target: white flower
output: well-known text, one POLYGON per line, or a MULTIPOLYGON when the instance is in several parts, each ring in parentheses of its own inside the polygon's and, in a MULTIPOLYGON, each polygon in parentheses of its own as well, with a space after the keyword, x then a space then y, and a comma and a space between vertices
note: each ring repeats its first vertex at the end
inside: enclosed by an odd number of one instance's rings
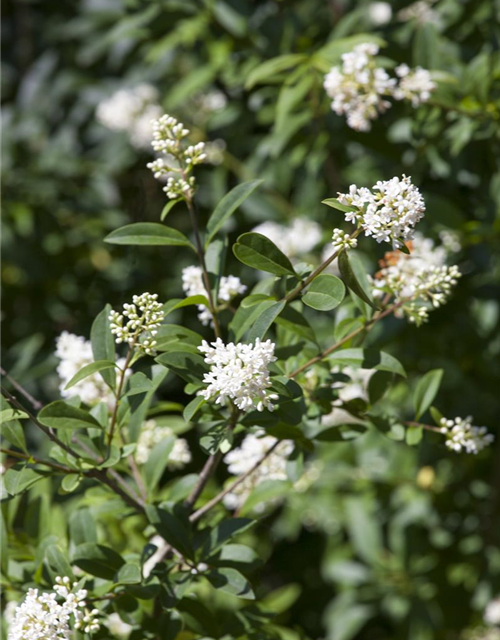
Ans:
POLYGON ((398 100, 409 100, 413 107, 417 107, 421 104, 429 100, 432 91, 436 88, 436 84, 432 81, 429 71, 419 67, 411 69, 405 64, 401 64, 394 70, 399 78, 399 83, 394 92, 394 97, 398 100))
POLYGON ((500 625, 500 596, 499 596, 488 603, 484 613, 484 622, 488 625, 494 626, 496 625, 500 625))
POLYGON ((381 268, 372 280, 374 288, 372 292, 374 297, 381 298, 386 294, 394 296, 396 301, 405 303, 401 309, 401 313, 407 316, 410 322, 420 324, 428 318, 428 308, 437 308, 446 302, 461 275, 456 265, 446 266, 445 263, 448 253, 444 247, 435 247, 433 241, 416 232, 413 242, 408 243, 409 254, 399 252, 388 252, 380 262, 381 268))
POLYGON ((391 5, 387 2, 373 2, 368 5, 368 14, 371 22, 375 25, 382 25, 386 24, 391 21, 392 14, 392 10, 391 5))
POLYGON ((156 340, 154 338, 157 334, 157 330, 160 326, 161 322, 164 318, 164 312, 161 303, 157 302, 158 294, 151 294, 146 292, 140 295, 134 295, 132 304, 125 303, 123 306, 123 313, 121 314, 112 310, 109 316, 111 331, 116 337, 116 344, 127 342, 131 347, 135 347, 150 355, 155 353, 156 340), (124 326, 125 316, 128 320, 124 326))
POLYGON ((373 186, 371 191, 366 188, 359 188, 355 185, 351 185, 348 194, 338 193, 338 199, 341 204, 351 206, 356 209, 345 214, 346 221, 351 222, 362 228, 366 236, 372 236, 379 242, 392 242, 394 249, 403 246, 404 242, 412 239, 415 226, 424 216, 425 206, 424 200, 417 187, 412 184, 411 178, 403 175, 402 179, 395 177, 387 181, 379 181, 373 186))
POLYGON ((100 613, 97 609, 87 610, 85 602, 87 591, 83 589, 77 591, 73 591, 77 583, 72 584, 68 577, 62 578, 58 577, 51 593, 39 593, 37 589, 30 589, 25 599, 16 609, 8 634, 8 640, 70 640, 73 636, 72 628, 81 630, 86 633, 90 634, 99 630, 100 626, 95 617, 100 613))
POLYGON ((459 234, 456 232, 447 230, 443 230, 439 232, 439 237, 445 249, 450 252, 457 253, 461 251, 462 247, 459 234))
MULTIPOLYGON (((68 382, 85 366, 94 361, 91 343, 83 337, 63 331, 56 341, 56 348, 55 355, 61 360, 56 370, 61 381, 59 388, 62 397, 79 396, 82 402, 90 406, 103 402, 110 408, 114 406, 115 399, 113 394, 102 378, 99 373, 92 374, 74 385, 69 389, 65 389, 68 382)), ((122 358, 117 360, 117 365, 123 369, 126 360, 122 358)), ((130 376, 130 369, 125 373, 130 376)))
POLYGON ((157 104, 159 97, 157 90, 152 85, 142 84, 132 88, 119 90, 98 105, 96 112, 96 116, 100 123, 111 130, 128 132, 132 145, 140 149, 148 148, 150 143, 152 130, 151 121, 161 115, 161 107, 157 104))
POLYGON ((325 77, 324 84, 325 91, 332 100, 331 108, 338 115, 346 115, 348 125, 352 128, 359 131, 369 131, 371 127, 371 122, 392 105, 384 97, 391 95, 397 81, 390 77, 384 69, 376 66, 375 57, 378 53, 379 47, 372 43, 364 43, 356 46, 351 52, 342 55, 342 66, 333 67, 325 77))
MULTIPOLYGON (((202 271, 201 267, 195 266, 190 266, 183 269, 182 276, 182 286, 185 293, 188 297, 199 295, 207 296, 207 292, 203 282, 202 271)), ((247 288, 238 277, 230 275, 231 276, 222 276, 219 283, 218 302, 223 305, 227 304, 235 297, 244 293, 247 288)), ((198 317, 202 324, 206 326, 212 322, 212 315, 205 305, 198 305, 198 317)))
POLYGON ((471 453, 476 454, 494 441, 494 436, 488 432, 486 427, 472 426, 472 417, 470 416, 465 419, 458 417, 453 420, 451 419, 442 418, 440 422, 441 425, 440 432, 446 435, 446 446, 450 449, 456 452, 460 452, 463 450, 467 453, 471 453))
POLYGON ((225 345, 219 337, 211 346, 205 340, 198 349, 205 354, 205 362, 211 366, 210 372, 204 375, 204 382, 209 386, 199 393, 207 400, 215 398, 216 404, 226 405, 229 399, 242 411, 254 409, 262 412, 264 408, 271 411, 275 408, 271 400, 276 400, 279 396, 268 392, 271 382, 268 368, 270 363, 276 360, 274 353, 275 345, 269 340, 262 342, 257 338, 255 345, 230 343, 225 345))
POLYGON ((419 24, 431 23, 436 25, 440 25, 440 17, 438 12, 430 6, 438 0, 417 0, 417 1, 400 10, 397 15, 398 19, 402 22, 406 22, 411 20, 415 20, 419 24))
MULTIPOLYGON (((262 482, 268 480, 287 480, 286 461, 293 449, 293 444, 288 441, 281 441, 278 445, 259 467, 224 497, 224 505, 230 509, 235 509, 243 505, 253 489, 262 482)), ((258 462, 277 441, 273 436, 263 436, 259 433, 246 435, 240 446, 232 450, 224 456, 224 461, 228 466, 228 472, 233 475, 238 476, 247 472, 258 462)))
MULTIPOLYGON (((145 464, 149 458, 151 452, 155 445, 159 443, 166 438, 175 435, 171 428, 164 426, 159 426, 153 418, 144 422, 142 426, 136 449, 135 458, 138 464, 145 464)), ((171 470, 176 470, 182 468, 191 461, 191 455, 187 441, 182 438, 176 438, 173 448, 168 457, 167 467, 171 470)))
POLYGON ((348 250, 357 246, 357 238, 350 238, 350 234, 347 233, 340 229, 337 228, 333 230, 332 240, 332 244, 336 252, 337 251, 344 250, 348 250))
POLYGON ((306 218, 295 218, 289 226, 285 226, 272 221, 263 223, 254 228, 252 231, 265 236, 270 240, 284 253, 290 258, 296 258, 305 255, 315 248, 321 240, 322 233, 321 226, 317 223, 306 218))
POLYGON ((106 621, 106 625, 112 635, 118 638, 128 638, 133 628, 132 626, 122 620, 118 613, 111 613, 108 617, 106 621))

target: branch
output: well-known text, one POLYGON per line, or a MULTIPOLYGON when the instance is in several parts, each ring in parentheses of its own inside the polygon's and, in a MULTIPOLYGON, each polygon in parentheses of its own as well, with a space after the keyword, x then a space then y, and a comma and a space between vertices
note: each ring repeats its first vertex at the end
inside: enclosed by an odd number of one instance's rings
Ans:
POLYGON ((0 448, 0 452, 4 453, 12 457, 16 458, 34 462, 54 469, 61 472, 68 474, 77 474, 81 473, 79 470, 71 469, 67 467, 48 461, 38 458, 30 454, 26 454, 19 452, 6 448, 0 448))
POLYGON ((15 389, 29 401, 32 406, 36 411, 40 410, 43 406, 43 404, 32 396, 21 384, 14 379, 0 366, 0 374, 4 376, 12 385, 15 389))
POLYGON ((116 401, 115 401, 112 415, 111 420, 108 438, 108 450, 107 459, 109 459, 112 441, 116 424, 118 411, 120 403, 121 397, 122 392, 127 370, 129 366, 133 353, 133 348, 131 347, 128 352, 120 376, 116 394, 116 401))
POLYGON ((230 493, 248 477, 255 472, 280 443, 281 441, 277 440, 267 451, 251 468, 241 475, 232 483, 230 485, 202 507, 193 513, 189 518, 190 522, 195 522, 199 519, 215 506, 222 501, 225 496, 230 493))
POLYGON ((289 375, 290 379, 295 377, 311 366, 319 362, 350 340, 364 331, 371 329, 374 324, 392 313, 404 303, 401 301, 396 303, 395 303, 383 311, 376 315, 370 320, 366 322, 360 327, 350 333, 342 339, 316 356, 294 371, 289 375))
MULTIPOLYGON (((283 301, 289 302, 295 298, 320 274, 339 256, 341 252, 346 249, 341 248, 335 252, 317 268, 303 281, 294 289, 283 298, 283 301)), ((360 228, 354 231, 349 237, 349 239, 354 239, 361 233, 362 229, 360 228)))

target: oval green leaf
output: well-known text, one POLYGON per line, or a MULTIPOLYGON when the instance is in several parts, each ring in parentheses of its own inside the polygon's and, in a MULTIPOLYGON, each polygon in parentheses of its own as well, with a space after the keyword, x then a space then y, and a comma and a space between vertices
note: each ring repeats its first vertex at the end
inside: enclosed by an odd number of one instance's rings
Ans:
POLYGON ((308 288, 306 293, 302 296, 302 300, 307 306, 320 311, 327 311, 335 308, 343 301, 345 294, 345 285, 339 278, 333 275, 323 274, 316 277, 308 288))
POLYGON ((106 360, 100 360, 88 364, 83 367, 70 380, 65 387, 65 391, 70 388, 82 380, 89 376, 102 370, 117 367, 116 363, 106 360))
POLYGON ((438 392, 444 372, 443 369, 436 369, 428 372, 420 379, 415 390, 413 401, 417 421, 424 414, 431 405, 438 392))
POLYGON ((195 248, 185 235, 177 230, 158 223, 133 223, 120 228, 112 232, 105 238, 105 242, 113 244, 124 245, 163 246, 185 246, 190 248, 195 252, 195 248))
POLYGON ((378 309, 366 291, 364 290, 355 274, 353 269, 350 263, 348 255, 346 251, 342 251, 338 258, 338 263, 341 276, 348 288, 357 296, 371 307, 376 310, 378 309))
POLYGON ((279 275, 291 275, 298 277, 290 261, 285 254, 281 252, 273 242, 261 234, 249 232, 239 236, 237 242, 233 247, 234 255, 244 264, 253 268, 279 275))
POLYGON ((63 401, 59 400, 51 403, 43 408, 37 416, 40 423, 48 427, 56 429, 66 429, 87 428, 91 427, 101 429, 100 424, 86 411, 71 405, 63 401))

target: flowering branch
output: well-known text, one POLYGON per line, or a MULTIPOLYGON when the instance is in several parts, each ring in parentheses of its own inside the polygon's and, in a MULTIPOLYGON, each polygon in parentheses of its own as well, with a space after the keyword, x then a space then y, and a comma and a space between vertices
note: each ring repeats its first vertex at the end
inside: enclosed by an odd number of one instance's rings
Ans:
POLYGON ((350 340, 364 331, 371 329, 374 324, 392 313, 404 303, 400 301, 395 303, 383 311, 379 313, 356 329, 347 335, 342 339, 319 354, 291 373, 289 375, 290 379, 295 377, 311 366, 319 362, 350 340))

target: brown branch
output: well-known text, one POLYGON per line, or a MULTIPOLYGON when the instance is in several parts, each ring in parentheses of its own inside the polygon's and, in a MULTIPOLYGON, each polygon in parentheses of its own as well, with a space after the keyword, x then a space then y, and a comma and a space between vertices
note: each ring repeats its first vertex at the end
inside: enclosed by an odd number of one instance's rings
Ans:
MULTIPOLYGON (((303 281, 294 289, 283 298, 283 302, 289 302, 295 298, 320 274, 337 258, 344 249, 342 248, 335 252, 318 267, 303 281)), ((349 237, 349 239, 354 239, 361 233, 362 229, 356 229, 349 237)))
POLYGON ((192 523, 198 520, 215 506, 222 501, 225 496, 230 493, 248 477, 257 470, 260 466, 281 442, 280 440, 277 440, 267 451, 251 468, 241 475, 225 489, 195 512, 188 517, 192 523))
POLYGON ((17 391, 27 399, 36 411, 40 410, 43 406, 43 404, 32 396, 21 384, 14 379, 0 366, 0 374, 4 376, 17 391))
POLYGON ((141 495, 143 501, 146 502, 147 498, 147 491, 135 459, 133 455, 129 455, 127 459, 133 476, 138 488, 141 495))
POLYGON ((374 324, 392 313, 404 303, 401 301, 396 303, 395 303, 388 308, 376 315, 370 320, 357 329, 348 334, 342 339, 319 354, 291 373, 288 377, 293 378, 295 377, 311 366, 321 361, 344 344, 364 331, 371 329, 374 324))
POLYGON ((78 470, 73 469, 48 461, 44 460, 30 454, 26 454, 19 452, 6 448, 0 448, 0 452, 4 453, 12 457, 29 461, 49 467, 61 472, 68 474, 77 474, 82 473, 78 470))
POLYGON ((415 421, 403 421, 402 424, 409 427, 416 428, 420 427, 426 430, 431 431, 438 433, 442 433, 441 429, 439 427, 432 425, 423 424, 415 421))

